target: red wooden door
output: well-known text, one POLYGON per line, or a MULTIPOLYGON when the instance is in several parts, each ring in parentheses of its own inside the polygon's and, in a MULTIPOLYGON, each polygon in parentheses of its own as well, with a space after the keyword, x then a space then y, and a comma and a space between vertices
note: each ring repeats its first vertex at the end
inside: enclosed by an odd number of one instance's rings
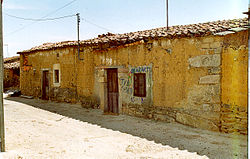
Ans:
POLYGON ((108 109, 107 111, 109 112, 118 114, 119 113, 118 106, 118 100, 119 96, 118 89, 118 76, 117 69, 115 68, 111 68, 113 69, 108 69, 107 72, 107 79, 108 85, 107 83, 108 91, 108 109))
POLYGON ((42 86, 42 99, 48 100, 49 90, 49 71, 43 71, 42 86))

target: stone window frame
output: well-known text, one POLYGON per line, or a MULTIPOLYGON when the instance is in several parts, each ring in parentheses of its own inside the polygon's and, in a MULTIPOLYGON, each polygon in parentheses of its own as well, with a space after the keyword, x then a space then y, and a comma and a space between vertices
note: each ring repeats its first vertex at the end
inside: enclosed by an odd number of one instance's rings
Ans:
POLYGON ((60 87, 61 79, 61 75, 60 64, 54 64, 53 67, 53 86, 56 87, 60 87), (55 79, 56 77, 55 73, 57 69, 58 71, 58 77, 59 75, 58 79, 58 83, 55 79))

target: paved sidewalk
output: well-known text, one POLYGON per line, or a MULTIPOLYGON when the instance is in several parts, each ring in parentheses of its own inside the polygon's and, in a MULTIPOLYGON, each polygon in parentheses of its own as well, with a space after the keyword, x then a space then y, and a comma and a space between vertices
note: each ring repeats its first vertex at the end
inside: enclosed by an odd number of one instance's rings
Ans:
POLYGON ((77 105, 44 101, 40 100, 13 97, 4 100, 5 106, 6 148, 8 152, 1 155, 7 158, 44 158, 139 158, 223 158, 227 159, 234 158, 247 158, 247 136, 224 134, 191 128, 177 123, 170 123, 158 122, 150 120, 122 115, 117 116, 105 115, 99 110, 95 109, 85 109, 77 105))

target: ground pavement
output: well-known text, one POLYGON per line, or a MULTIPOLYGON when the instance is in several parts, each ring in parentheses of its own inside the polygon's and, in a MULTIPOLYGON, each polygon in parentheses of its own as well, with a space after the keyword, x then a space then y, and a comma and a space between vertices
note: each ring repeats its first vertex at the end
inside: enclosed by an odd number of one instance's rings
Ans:
POLYGON ((206 158, 220 158, 224 159, 237 158, 247 158, 247 136, 213 132, 192 128, 176 123, 168 123, 122 115, 117 116, 103 115, 102 111, 97 109, 84 109, 79 105, 73 104, 59 103, 33 99, 27 99, 16 97, 13 97, 4 99, 5 113, 6 143, 6 153, 0 153, 0 158, 49 158, 84 158, 110 159, 113 158, 133 158, 144 159, 148 158, 153 159, 160 158, 164 159, 193 158, 201 159, 206 158))

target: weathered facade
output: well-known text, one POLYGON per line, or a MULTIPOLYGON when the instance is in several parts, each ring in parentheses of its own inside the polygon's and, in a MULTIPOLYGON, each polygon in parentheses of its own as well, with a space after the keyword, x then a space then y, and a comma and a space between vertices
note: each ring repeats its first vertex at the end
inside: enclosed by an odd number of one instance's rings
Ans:
POLYGON ((239 20, 220 21, 208 23, 171 27, 167 30, 163 28, 125 34, 112 34, 102 35, 95 39, 80 41, 80 53, 77 52, 77 43, 72 41, 57 43, 48 43, 19 53, 21 58, 21 83, 20 87, 23 94, 46 99, 68 102, 81 102, 84 107, 100 108, 109 113, 119 113, 169 122, 174 121, 194 127, 216 131, 229 132, 238 132, 242 134, 247 134, 247 86, 248 36, 246 19, 237 19, 239 20))
POLYGON ((18 56, 13 56, 15 57, 4 58, 4 79, 3 83, 4 89, 5 91, 9 89, 19 89, 19 85, 20 71, 20 61, 19 63, 20 57, 18 56))

